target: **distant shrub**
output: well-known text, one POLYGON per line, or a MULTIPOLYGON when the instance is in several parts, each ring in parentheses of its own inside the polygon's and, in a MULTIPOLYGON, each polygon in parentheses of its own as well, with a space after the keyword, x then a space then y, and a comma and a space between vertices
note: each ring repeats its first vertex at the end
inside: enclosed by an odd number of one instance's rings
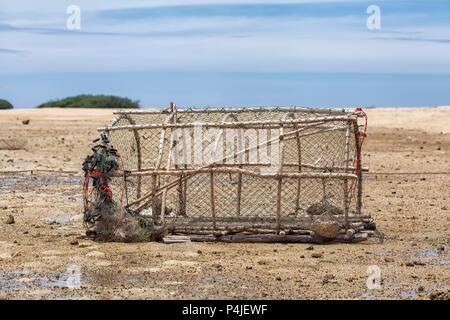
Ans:
POLYGON ((79 96, 69 97, 60 100, 52 101, 40 105, 36 108, 114 108, 118 109, 133 108, 139 108, 139 100, 133 101, 131 99, 114 96, 96 95, 77 95, 79 96))
POLYGON ((0 99, 0 109, 13 109, 13 105, 8 101, 6 100, 0 99))

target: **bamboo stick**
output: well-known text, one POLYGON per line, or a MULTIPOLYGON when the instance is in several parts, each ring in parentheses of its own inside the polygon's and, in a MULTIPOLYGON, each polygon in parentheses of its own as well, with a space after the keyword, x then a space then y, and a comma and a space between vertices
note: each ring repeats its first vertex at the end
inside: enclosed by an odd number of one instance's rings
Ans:
POLYGON ((189 239, 193 242, 217 242, 240 243, 314 243, 318 244, 329 243, 340 243, 338 242, 350 243, 363 241, 367 239, 367 234, 364 235, 360 234, 356 234, 350 239, 345 239, 345 235, 340 235, 335 239, 326 241, 322 238, 318 236, 308 235, 287 235, 283 237, 278 235, 258 234, 253 235, 241 235, 219 236, 219 237, 207 235, 191 235, 189 239))
MULTIPOLYGON (((161 222, 164 223, 165 221, 165 215, 167 196, 168 189, 167 187, 163 189, 163 190, 161 206, 161 222)), ((169 148, 167 160, 167 166, 166 164, 167 171, 170 170, 171 160, 171 159, 173 152, 173 148, 175 144, 175 141, 171 141, 169 144, 169 148)), ((171 123, 176 122, 176 107, 174 103, 170 101, 170 105, 171 117, 168 118, 171 123)), ((167 185, 169 181, 169 177, 170 176, 166 175, 164 177, 164 181, 165 185, 167 185)), ((171 129, 171 133, 170 136, 172 136, 173 129, 171 129)))
MULTIPOLYGON (((348 229, 348 218, 349 204, 348 195, 349 197, 348 190, 348 179, 344 179, 344 214, 345 218, 344 220, 345 228, 348 229)), ((345 137, 345 162, 346 168, 345 172, 348 172, 349 160, 349 156, 350 128, 351 124, 349 121, 345 137)))
POLYGON ((359 148, 360 144, 360 135, 359 128, 357 125, 357 121, 354 125, 355 142, 356 148, 356 156, 357 162, 359 158, 359 163, 355 164, 358 169, 359 166, 359 170, 357 172, 358 177, 357 188, 356 213, 361 214, 362 200, 362 172, 363 170, 361 162, 361 149, 359 148))
MULTIPOLYGON (((220 227, 216 226, 216 229, 212 229, 211 226, 206 225, 200 226, 196 225, 182 226, 175 226, 168 231, 178 233, 196 233, 201 232, 210 233, 214 231, 225 231, 229 233, 249 232, 256 233, 276 233, 276 229, 268 227, 267 224, 263 225, 252 225, 248 224, 250 225, 232 226, 223 225, 220 227)), ((314 232, 310 230, 299 228, 297 223, 297 225, 283 225, 283 231, 287 234, 313 234, 314 232)), ((365 230, 362 226, 357 228, 351 228, 351 230, 364 232, 370 230, 365 230)), ((344 234, 348 231, 344 229, 340 229, 338 233, 344 234)))
MULTIPOLYGON (((295 136, 296 140, 297 147, 298 161, 298 172, 300 173, 302 170, 302 166, 301 147, 301 142, 300 137, 298 131, 295 136)), ((300 207, 300 202, 301 182, 301 178, 297 179, 297 183, 296 202, 295 213, 297 213, 299 211, 300 207)), ((293 128, 297 129, 296 127, 293 128)))
POLYGON ((189 242, 191 241, 189 236, 180 236, 170 235, 163 238, 163 243, 167 244, 178 243, 182 243, 189 242))
MULTIPOLYGON (((270 106, 272 107, 255 107, 237 108, 231 107, 209 108, 184 108, 178 109, 178 113, 238 113, 261 112, 272 112, 276 111, 283 112, 293 112, 321 114, 353 114, 358 115, 359 113, 354 111, 354 109, 336 108, 312 108, 301 106, 288 106, 290 107, 274 106, 276 107, 270 106)), ((120 110, 113 111, 113 114, 165 114, 170 111, 165 108, 155 108, 157 109, 143 110, 132 110, 128 109, 120 110)))
MULTIPOLYGON (((175 226, 169 230, 170 232, 183 233, 193 233, 205 231, 205 232, 220 231, 225 231, 229 233, 249 232, 258 233, 274 233, 277 231, 274 229, 268 228, 267 225, 250 225, 246 226, 241 226, 229 227, 225 226, 219 227, 216 226, 216 229, 213 229, 209 226, 199 226, 179 227, 175 226)), ((310 230, 301 229, 295 226, 290 226, 292 227, 287 227, 283 230, 288 234, 292 233, 297 234, 309 234, 314 233, 310 230)))
POLYGON ((219 242, 242 243, 275 243, 279 242, 292 243, 316 243, 320 244, 324 242, 323 238, 318 236, 306 235, 286 235, 283 237, 278 235, 264 234, 256 234, 254 235, 238 235, 220 236, 218 237, 214 236, 202 235, 194 235, 190 236, 191 241, 196 242, 219 242))
MULTIPOLYGON (((207 229, 202 230, 183 228, 175 228, 169 231, 172 233, 181 234, 190 234, 209 235, 215 232, 221 232, 222 235, 229 234, 243 233, 246 232, 256 234, 276 234, 276 230, 270 229, 257 229, 246 227, 242 227, 240 228, 232 228, 223 230, 219 230, 207 229)), ((309 230, 282 230, 286 234, 309 235, 313 235, 313 232, 309 230)))
MULTIPOLYGON (((186 176, 203 173, 209 173, 211 169, 216 173, 224 173, 228 174, 230 173, 246 175, 259 178, 296 178, 309 179, 313 178, 322 179, 358 179, 358 176, 353 173, 333 172, 321 172, 317 171, 311 172, 287 172, 268 174, 263 174, 245 169, 237 168, 226 168, 222 167, 218 168, 212 167, 206 167, 208 168, 203 168, 183 170, 161 170, 155 171, 135 172, 128 175, 129 176, 143 176, 160 175, 179 176, 181 172, 185 173, 183 179, 186 179, 186 176)), ((169 184, 173 187, 173 181, 169 184)), ((164 188, 166 186, 162 186, 160 189, 164 188)))
POLYGON ((338 234, 336 238, 332 241, 330 242, 335 242, 352 243, 359 242, 367 240, 367 234, 365 234, 366 236, 360 233, 355 233, 351 238, 347 239, 345 235, 346 234, 338 234))
POLYGON ((113 119, 107 126, 107 127, 111 127, 115 126, 115 125, 119 120, 123 118, 124 115, 123 114, 119 114, 119 116, 113 119))
MULTIPOLYGON (((313 135, 327 132, 336 131, 344 130, 347 128, 338 127, 335 127, 331 128, 323 129, 312 132, 302 134, 301 137, 304 137, 313 135)), ((293 139, 297 139, 296 138, 295 136, 289 136, 291 137, 286 137, 286 141, 293 139)))
POLYGON ((353 229, 349 229, 347 230, 346 230, 345 234, 345 238, 347 239, 351 239, 355 233, 355 230, 353 229))
MULTIPOLYGON (((137 147, 137 156, 138 158, 137 169, 139 172, 142 168, 142 155, 141 148, 140 137, 138 131, 135 130, 135 136, 137 147)), ((138 199, 141 195, 142 183, 142 178, 140 177, 138 177, 137 186, 136 196, 138 199)))
MULTIPOLYGON (((319 171, 323 171, 325 170, 330 172, 337 171, 343 170, 343 171, 347 168, 344 166, 318 166, 309 164, 297 163, 284 163, 284 167, 297 167, 314 169, 319 171)), ((222 167, 232 167, 236 166, 241 167, 241 166, 252 167, 271 166, 271 163, 266 163, 259 162, 255 163, 236 164, 228 163, 230 164, 224 163, 219 163, 215 166, 222 167)), ((138 171, 131 171, 126 176, 133 176, 134 172, 139 172, 154 171, 156 167, 150 167, 144 168, 138 171)), ((349 166, 347 170, 355 171, 357 167, 349 166)), ((361 171, 365 172, 369 171, 369 167, 363 167, 361 171)), ((122 173, 118 173, 111 175, 119 177, 122 176, 122 173)), ((189 168, 185 164, 185 169, 190 170, 196 169, 194 167, 189 168)), ((168 169, 165 167, 161 167, 158 169, 164 170, 168 169)))
POLYGON ((357 118, 355 115, 347 115, 345 116, 334 116, 311 118, 306 118, 290 120, 275 120, 255 121, 251 121, 235 123, 171 123, 153 124, 131 125, 98 128, 98 131, 110 131, 134 129, 139 130, 146 129, 169 128, 192 128, 197 126, 201 126, 207 128, 239 128, 248 127, 253 125, 262 127, 269 126, 277 126, 284 125, 286 126, 298 124, 306 124, 322 122, 345 121, 351 121, 355 122, 357 118))
MULTIPOLYGON (((281 226, 280 227, 281 211, 282 179, 280 176, 278 179, 277 191, 277 195, 276 218, 276 224, 277 234, 280 234, 280 230, 281 226)), ((283 171, 283 167, 285 155, 284 129, 284 125, 281 125, 280 130, 280 134, 279 138, 280 142, 280 161, 278 171, 278 177, 283 171)), ((291 115, 291 113, 287 113, 283 116, 282 121, 284 122, 286 121, 287 117, 291 115)), ((298 135, 298 131, 296 134, 298 135)))
MULTIPOLYGON (((295 212, 297 213, 300 209, 300 204, 301 186, 301 180, 302 179, 298 178, 297 185, 296 203, 296 207, 295 212)), ((302 171, 301 164, 301 148, 300 139, 297 140, 298 147, 299 169, 299 173, 303 172, 302 171)))

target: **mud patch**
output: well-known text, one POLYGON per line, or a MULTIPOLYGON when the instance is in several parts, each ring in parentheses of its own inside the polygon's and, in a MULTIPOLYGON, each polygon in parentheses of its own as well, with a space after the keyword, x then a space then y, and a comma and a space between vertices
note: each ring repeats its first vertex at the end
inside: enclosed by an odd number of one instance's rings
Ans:
POLYGON ((19 175, 15 174, 13 175, 6 175, 0 176, 0 193, 6 193, 10 192, 21 193, 27 193, 32 192, 36 189, 42 187, 51 186, 76 185, 80 185, 82 182, 82 178, 78 177, 73 177, 63 176, 58 174, 49 176, 49 175, 30 176, 24 175, 19 175))
POLYGON ((53 223, 63 223, 72 222, 72 216, 70 215, 65 215, 63 216, 58 217, 54 218, 50 217, 45 217, 40 220, 42 220, 46 222, 53 223))
MULTIPOLYGON (((73 273, 69 269, 64 272, 46 273, 34 272, 27 270, 21 270, 6 272, 0 272, 0 294, 18 291, 29 291, 32 295, 34 291, 38 292, 43 289, 45 293, 47 289, 53 290, 60 288, 74 288, 73 273)), ((76 285, 83 285, 87 282, 81 276, 77 281, 76 285)))

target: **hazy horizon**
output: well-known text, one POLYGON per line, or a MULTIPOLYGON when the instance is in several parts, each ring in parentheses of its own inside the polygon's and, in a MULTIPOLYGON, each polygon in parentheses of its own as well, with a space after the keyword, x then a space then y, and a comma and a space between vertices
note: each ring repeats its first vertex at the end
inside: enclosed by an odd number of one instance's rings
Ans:
POLYGON ((365 106, 388 107, 414 107, 450 104, 450 2, 442 0, 421 1, 311 0, 226 0, 212 2, 204 0, 157 0, 150 2, 142 0, 76 1, 80 9, 80 28, 71 30, 67 23, 73 13, 67 11, 72 1, 31 0, 11 1, 0 0, 0 99, 7 99, 17 108, 31 108, 48 101, 81 94, 99 94, 123 96, 140 101, 143 107, 164 106, 175 100, 179 106, 199 106, 301 105, 315 107, 342 107, 365 106), (366 11, 374 5, 380 9, 380 25, 373 30, 366 24, 373 13, 366 11))

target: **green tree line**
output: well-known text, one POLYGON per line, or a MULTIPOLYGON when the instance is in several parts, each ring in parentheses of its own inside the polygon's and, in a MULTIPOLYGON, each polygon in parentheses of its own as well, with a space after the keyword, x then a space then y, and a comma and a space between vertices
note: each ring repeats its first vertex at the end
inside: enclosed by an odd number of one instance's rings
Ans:
POLYGON ((134 101, 128 98, 124 97, 101 95, 77 95, 79 96, 69 97, 63 99, 51 101, 41 104, 36 108, 113 108, 117 109, 134 108, 139 108, 140 104, 139 100, 134 101))
POLYGON ((13 107, 13 106, 10 102, 6 100, 0 99, 0 109, 12 109, 13 107))

